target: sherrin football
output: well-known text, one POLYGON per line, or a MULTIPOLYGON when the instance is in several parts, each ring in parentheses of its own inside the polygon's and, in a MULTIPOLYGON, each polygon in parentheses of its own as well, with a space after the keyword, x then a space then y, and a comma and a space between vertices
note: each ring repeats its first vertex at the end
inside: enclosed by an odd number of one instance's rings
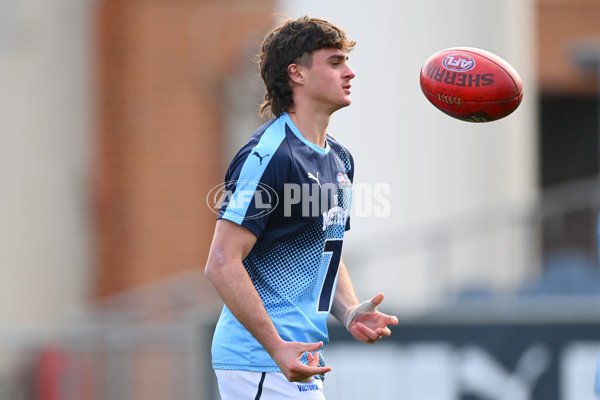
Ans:
POLYGON ((458 47, 439 51, 427 59, 420 72, 420 86, 427 99, 436 107, 443 112, 457 119, 470 122, 488 122, 503 118, 515 111, 521 102, 523 95, 523 85, 521 79, 515 69, 500 57, 487 51, 470 47, 458 47))

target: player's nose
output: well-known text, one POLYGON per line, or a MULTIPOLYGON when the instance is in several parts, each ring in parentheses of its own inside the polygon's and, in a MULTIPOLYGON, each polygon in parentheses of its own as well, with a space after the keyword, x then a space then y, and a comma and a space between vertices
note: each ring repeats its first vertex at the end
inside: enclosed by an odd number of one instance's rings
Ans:
POLYGON ((356 75, 355 73, 350 66, 347 66, 346 69, 344 76, 344 78, 349 79, 349 80, 354 78, 356 75))

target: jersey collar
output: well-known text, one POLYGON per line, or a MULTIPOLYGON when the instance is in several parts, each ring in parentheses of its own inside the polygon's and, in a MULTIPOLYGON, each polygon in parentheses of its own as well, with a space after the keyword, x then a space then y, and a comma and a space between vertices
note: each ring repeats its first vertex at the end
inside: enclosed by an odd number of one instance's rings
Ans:
POLYGON ((330 147, 326 139, 325 144, 325 149, 318 146, 304 138, 298 129, 294 124, 288 114, 285 111, 280 118, 289 126, 291 130, 298 138, 300 140, 308 146, 317 152, 321 154, 328 154, 330 150, 330 147))

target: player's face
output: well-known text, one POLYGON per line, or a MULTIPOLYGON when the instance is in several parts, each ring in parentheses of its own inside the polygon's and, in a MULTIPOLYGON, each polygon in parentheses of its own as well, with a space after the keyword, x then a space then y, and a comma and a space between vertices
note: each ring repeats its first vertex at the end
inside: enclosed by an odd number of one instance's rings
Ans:
POLYGON ((320 104, 331 112, 350 105, 351 81, 355 76, 354 72, 347 63, 348 55, 340 50, 327 48, 315 51, 312 55, 312 63, 311 67, 305 70, 305 86, 306 92, 310 99, 320 104))

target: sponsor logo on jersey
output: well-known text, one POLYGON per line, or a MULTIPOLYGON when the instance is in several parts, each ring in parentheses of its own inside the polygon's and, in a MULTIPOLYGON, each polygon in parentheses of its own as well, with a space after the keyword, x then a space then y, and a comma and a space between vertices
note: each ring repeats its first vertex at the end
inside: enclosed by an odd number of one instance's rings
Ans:
POLYGON ((298 390, 301 392, 317 391, 319 390, 319 386, 315 383, 315 379, 311 378, 308 382, 305 382, 297 383, 298 390))
POLYGON ((427 65, 427 76, 439 82, 442 82, 451 85, 467 87, 473 87, 488 86, 494 83, 494 74, 489 73, 483 74, 469 74, 442 69, 433 63, 427 65))
POLYGON ((330 226, 336 224, 334 225, 346 226, 346 221, 349 215, 350 211, 349 209, 345 209, 339 206, 335 206, 327 211, 322 213, 323 223, 323 232, 330 226))
POLYGON ((259 159, 260 163, 259 165, 262 165, 263 159, 271 155, 269 154, 265 154, 267 155, 262 156, 256 151, 255 151, 251 154, 257 157, 259 159))
POLYGON ((345 172, 339 172, 336 177, 336 179, 338 183, 340 188, 349 187, 353 186, 352 185, 352 183, 350 180, 348 176, 345 172))
POLYGON ((318 171, 315 177, 311 172, 308 172, 308 178, 313 180, 317 182, 320 188, 321 187, 322 187, 320 182, 319 179, 319 173, 318 171))
POLYGON ((474 59, 468 55, 459 53, 455 53, 447 56, 442 59, 442 65, 448 70, 458 72, 465 72, 469 71, 474 68, 476 64, 474 59))

